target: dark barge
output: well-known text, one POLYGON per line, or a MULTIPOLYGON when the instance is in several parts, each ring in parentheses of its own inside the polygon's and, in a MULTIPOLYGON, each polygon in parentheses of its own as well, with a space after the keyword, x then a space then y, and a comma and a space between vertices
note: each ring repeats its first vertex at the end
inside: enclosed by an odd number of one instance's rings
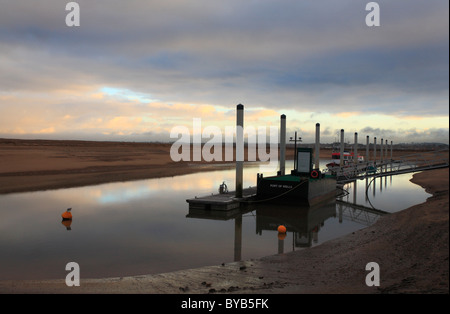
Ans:
POLYGON ((314 205, 330 199, 336 196, 336 178, 335 176, 322 173, 319 169, 313 169, 312 159, 312 149, 308 148, 297 148, 295 169, 291 171, 291 174, 266 177, 258 174, 257 185, 256 200, 262 202, 288 204, 314 205))

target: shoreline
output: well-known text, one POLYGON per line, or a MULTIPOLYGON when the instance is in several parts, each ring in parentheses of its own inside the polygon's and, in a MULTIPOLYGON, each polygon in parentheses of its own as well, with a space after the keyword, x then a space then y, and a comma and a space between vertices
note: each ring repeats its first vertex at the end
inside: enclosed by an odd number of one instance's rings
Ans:
POLYGON ((217 293, 234 294, 368 294, 378 293, 449 294, 449 227, 449 198, 448 177, 450 171, 446 168, 417 173, 413 175, 412 182, 421 186, 432 195, 425 202, 393 214, 383 216, 373 225, 336 239, 328 241, 315 247, 257 259, 159 274, 115 278, 93 279, 81 279, 81 287, 66 287, 64 279, 56 280, 0 281, 0 293, 39 294, 69 293, 82 294, 213 294, 217 293), (380 287, 365 286, 365 264, 374 261, 380 265, 380 287))
MULTIPOLYGON (((250 294, 345 293, 449 293, 449 263, 448 259, 449 225, 449 176, 448 168, 415 173, 410 181, 421 186, 432 195, 425 202, 380 218, 374 225, 311 248, 257 259, 153 275, 97 279, 81 279, 81 287, 67 287, 64 280, 0 281, 0 293, 37 294, 69 293, 166 294, 246 293, 250 294), (379 262, 381 273, 381 287, 366 287, 365 282, 365 267, 368 262, 379 262)), ((172 176, 217 169, 218 163, 174 163, 169 158, 170 144, 128 143, 109 143, 66 141, 18 141, 0 141, 0 194, 90 185, 113 182, 172 176)))
POLYGON ((172 161, 170 154, 171 144, 158 143, 104 142, 28 140, 0 140, 0 195, 5 194, 37 191, 95 185, 106 183, 121 182, 145 179, 150 179, 183 175, 199 172, 235 167, 235 162, 217 161, 210 162, 200 161, 172 161))
MULTIPOLYGON (((0 139, 0 195, 5 194, 85 186, 116 182, 167 177, 189 174, 196 172, 216 170, 220 165, 222 170, 224 165, 231 168, 235 167, 235 162, 225 162, 185 161, 175 162, 171 160, 170 155, 171 144, 161 143, 105 142, 37 140, 26 140, 0 139)), ((331 159, 331 149, 321 149, 320 153, 321 159, 331 159)), ((410 151, 394 151, 393 158, 418 152, 409 150, 410 151)), ((293 160, 293 147, 287 147, 286 155, 288 160, 293 160)))

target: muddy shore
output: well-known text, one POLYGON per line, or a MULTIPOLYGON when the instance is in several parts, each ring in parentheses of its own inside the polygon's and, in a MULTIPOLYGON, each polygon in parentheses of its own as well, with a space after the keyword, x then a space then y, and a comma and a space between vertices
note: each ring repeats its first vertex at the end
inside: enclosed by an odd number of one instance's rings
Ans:
MULTIPOLYGON (((286 294, 335 293, 341 294, 356 293, 394 293, 449 294, 449 177, 448 168, 432 170, 414 174, 412 182, 421 186, 432 195, 427 201, 394 214, 383 216, 374 225, 312 248, 251 260, 154 275, 98 279, 81 279, 81 287, 67 287, 64 280, 18 281, 0 281, 0 293, 107 293, 196 294, 239 293, 259 294, 274 293, 286 294), (365 268, 368 262, 377 262, 380 267, 380 287, 368 287, 365 283, 367 272, 365 268)), ((60 176, 52 183, 54 188, 68 173, 51 174, 51 171, 65 171, 71 169, 79 175, 89 177, 89 173, 82 173, 94 164, 92 151, 67 147, 62 152, 60 147, 51 149, 36 148, 34 162, 30 163, 29 154, 24 151, 28 159, 14 165, 11 160, 19 161, 17 149, 8 150, 0 146, 0 161, 10 160, 10 165, 0 168, 1 193, 8 193, 7 183, 13 181, 14 191, 43 188, 36 186, 24 186, 25 178, 35 176, 60 176), (70 158, 70 152, 79 160, 83 159, 81 165, 70 158)), ((111 153, 110 167, 119 164, 124 167, 137 166, 136 173, 140 173, 140 167, 147 148, 143 147, 133 160, 118 160, 120 154, 114 154, 105 147, 99 155, 105 156, 111 153)), ((168 161, 154 157, 154 168, 165 170, 168 161)), ((127 173, 128 169, 122 169, 114 174, 127 173)), ((160 156, 167 153, 161 148, 160 156)), ((158 155, 153 148, 151 154, 158 155)), ((95 182, 91 173, 91 183, 95 182)))
MULTIPOLYGON (((224 162, 215 162, 193 161, 191 148, 190 153, 190 161, 173 162, 170 155, 171 144, 163 143, 107 142, 73 141, 0 139, 0 194, 75 187, 115 182, 174 176, 196 172, 213 170, 219 163, 223 167, 224 162)), ((393 151, 393 158, 399 158, 406 155, 417 153, 417 151, 393 151)), ((321 149, 320 154, 321 158, 331 158, 331 149, 321 149)), ((292 160, 294 156, 294 150, 292 146, 287 146, 286 158, 292 160)), ((222 160, 225 160, 225 148, 222 148, 222 160)), ((233 162, 227 162, 230 168, 235 166, 233 162)), ((243 156, 248 156, 246 151, 243 156)))

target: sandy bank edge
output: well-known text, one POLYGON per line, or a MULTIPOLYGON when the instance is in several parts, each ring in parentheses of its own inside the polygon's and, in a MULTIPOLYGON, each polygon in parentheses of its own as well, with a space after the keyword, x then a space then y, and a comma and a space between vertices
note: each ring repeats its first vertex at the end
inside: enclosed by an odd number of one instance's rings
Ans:
POLYGON ((253 294, 274 293, 443 293, 449 293, 448 225, 449 209, 448 168, 416 173, 411 181, 422 186, 432 195, 426 202, 381 218, 372 226, 312 248, 253 260, 154 275, 99 279, 81 279, 81 287, 67 287, 64 280, 24 281, 0 281, 0 293, 146 293, 189 293, 193 294, 216 293, 249 293, 253 294), (381 287, 366 287, 365 278, 368 273, 365 269, 366 264, 373 261, 380 265, 381 275, 381 287))

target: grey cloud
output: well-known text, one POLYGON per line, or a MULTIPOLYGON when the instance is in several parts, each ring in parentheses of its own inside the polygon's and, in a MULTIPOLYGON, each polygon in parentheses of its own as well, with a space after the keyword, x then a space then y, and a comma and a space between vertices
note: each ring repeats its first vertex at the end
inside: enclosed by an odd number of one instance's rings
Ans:
POLYGON ((387 140, 396 139, 397 143, 403 142, 408 143, 414 142, 418 143, 423 142, 449 143, 449 129, 439 128, 435 128, 424 131, 419 131, 415 129, 386 129, 369 127, 365 127, 358 133, 365 136, 370 135, 370 141, 373 142, 373 137, 377 137, 379 142, 382 138, 387 140))
POLYGON ((147 1, 139 0, 123 1, 79 0, 81 11, 81 28, 65 27, 65 1, 41 0, 38 5, 22 0, 2 0, 0 16, 0 71, 10 74, 0 76, 0 90, 33 90, 62 88, 66 85, 119 86, 140 92, 147 92, 164 101, 198 102, 233 106, 240 101, 270 108, 281 106, 300 110, 389 112, 398 115, 448 115, 448 2, 439 0, 429 1, 380 1, 382 26, 375 29, 364 25, 366 1, 268 1, 200 1, 147 1))

